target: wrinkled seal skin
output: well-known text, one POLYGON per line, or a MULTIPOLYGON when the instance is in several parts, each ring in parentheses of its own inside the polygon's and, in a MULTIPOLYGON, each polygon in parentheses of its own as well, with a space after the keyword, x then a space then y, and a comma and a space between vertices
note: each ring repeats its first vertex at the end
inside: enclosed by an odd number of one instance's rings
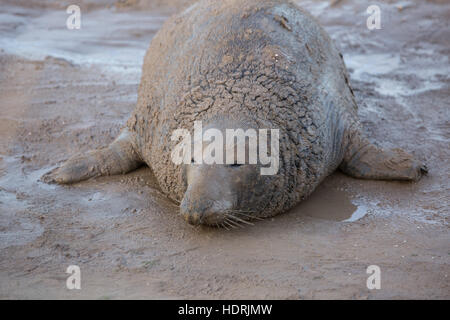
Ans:
POLYGON ((45 178, 60 183, 71 183, 95 176, 128 172, 144 162, 151 167, 164 193, 181 204, 181 212, 190 223, 231 226, 253 218, 272 216, 287 210, 308 196, 323 179, 339 167, 348 174, 358 178, 379 179, 417 180, 426 169, 421 163, 400 149, 383 150, 370 143, 361 133, 356 104, 342 57, 328 35, 310 15, 296 5, 287 1, 228 0, 222 1, 206 1, 196 3, 184 12, 169 19, 153 39, 145 57, 137 105, 120 137, 107 148, 93 151, 87 155, 76 156, 61 167, 49 173, 45 178), (171 140, 172 131, 181 128, 192 129, 194 120, 201 120, 204 126, 220 128, 272 128, 280 130, 280 162, 278 174, 273 176, 259 176, 259 165, 244 165, 240 167, 195 165, 177 166, 171 160, 171 152, 178 142, 171 140))

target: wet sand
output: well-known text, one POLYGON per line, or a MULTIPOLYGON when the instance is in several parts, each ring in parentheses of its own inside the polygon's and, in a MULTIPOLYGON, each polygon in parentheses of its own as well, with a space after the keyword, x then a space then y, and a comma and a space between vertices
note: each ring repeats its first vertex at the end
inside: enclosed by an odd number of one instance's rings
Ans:
POLYGON ((0 12, 0 298, 68 298, 72 299, 175 298, 387 299, 450 298, 449 171, 450 5, 442 1, 380 1, 382 30, 366 29, 366 8, 372 3, 341 0, 335 6, 323 1, 303 1, 299 3, 317 17, 342 51, 360 109, 359 114, 369 137, 384 147, 402 147, 427 163, 430 173, 418 183, 355 180, 338 172, 327 178, 311 197, 287 213, 242 229, 228 230, 189 226, 178 214, 178 208, 161 193, 150 169, 144 168, 123 176, 104 177, 70 186, 47 185, 39 181, 40 176, 76 153, 111 143, 135 106, 143 56, 152 37, 170 13, 178 10, 189 1, 142 2, 137 6, 131 1, 106 1, 82 1, 82 30, 66 30, 65 4, 48 1, 1 1, 0 12), (82 290, 66 290, 66 268, 70 265, 81 266, 82 290), (381 269, 381 290, 367 290, 366 267, 377 264, 381 269))

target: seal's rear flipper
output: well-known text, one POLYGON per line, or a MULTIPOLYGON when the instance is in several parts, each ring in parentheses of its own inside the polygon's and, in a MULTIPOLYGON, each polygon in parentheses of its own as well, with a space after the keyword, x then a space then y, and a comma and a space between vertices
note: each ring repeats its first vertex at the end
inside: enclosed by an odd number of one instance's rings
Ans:
POLYGON ((107 147, 90 151, 85 154, 80 154, 73 157, 66 161, 62 166, 51 171, 42 176, 41 180, 47 183, 69 184, 85 180, 93 177, 118 174, 123 174, 138 168, 142 163, 141 156, 136 152, 132 134, 125 128, 120 135, 107 147))
POLYGON ((367 138, 363 137, 358 131, 355 134, 349 137, 347 144, 343 160, 339 168, 347 174, 356 178, 368 179, 391 180, 411 180, 416 181, 420 179, 422 175, 428 172, 426 166, 411 155, 401 149, 395 149, 387 150, 380 148, 369 142, 367 138))

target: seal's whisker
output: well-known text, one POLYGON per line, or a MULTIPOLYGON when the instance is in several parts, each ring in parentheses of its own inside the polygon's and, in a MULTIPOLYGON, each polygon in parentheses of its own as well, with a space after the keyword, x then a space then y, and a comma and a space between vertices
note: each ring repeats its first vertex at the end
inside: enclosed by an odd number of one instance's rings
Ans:
POLYGON ((244 219, 255 219, 259 220, 259 218, 258 217, 254 217, 250 215, 244 214, 239 212, 235 212, 232 214, 236 216, 240 216, 244 219))
POLYGON ((235 223, 229 219, 225 220, 231 225, 232 225, 234 229, 239 228, 237 227, 242 227, 240 225, 235 223))
POLYGON ((221 227, 227 229, 225 230, 229 230, 225 225, 223 222, 220 224, 221 227))
POLYGON ((224 220, 224 224, 228 225, 230 228, 235 229, 236 227, 228 222, 227 220, 224 220))
POLYGON ((245 228, 245 225, 237 221, 233 220, 231 220, 232 222, 233 223, 240 227, 241 228, 245 228))
POLYGON ((228 216, 226 219, 226 221, 229 221, 227 222, 238 227, 243 228, 243 225, 242 225, 236 221, 231 219, 232 218, 234 217, 230 215, 226 215, 228 216))
POLYGON ((248 221, 247 221, 235 216, 236 215, 229 215, 229 217, 238 221, 242 223, 244 223, 250 225, 254 225, 254 224, 248 221))

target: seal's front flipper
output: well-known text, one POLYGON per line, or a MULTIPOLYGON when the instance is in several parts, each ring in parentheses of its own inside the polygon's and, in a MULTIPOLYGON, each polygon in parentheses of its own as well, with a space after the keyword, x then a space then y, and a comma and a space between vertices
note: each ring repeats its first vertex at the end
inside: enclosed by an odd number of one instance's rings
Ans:
POLYGON ((90 151, 84 154, 80 154, 73 157, 66 161, 62 166, 47 173, 40 179, 45 182, 50 183, 69 184, 85 180, 93 177, 118 174, 124 174, 137 168, 143 163, 138 153, 136 152, 132 134, 125 128, 120 135, 107 147, 90 151))
POLYGON ((427 173, 427 169, 425 165, 401 149, 396 149, 386 150, 378 147, 371 143, 358 132, 348 138, 343 161, 340 166, 340 169, 347 174, 356 178, 368 179, 391 180, 411 180, 416 181, 420 179, 423 174, 427 173))

